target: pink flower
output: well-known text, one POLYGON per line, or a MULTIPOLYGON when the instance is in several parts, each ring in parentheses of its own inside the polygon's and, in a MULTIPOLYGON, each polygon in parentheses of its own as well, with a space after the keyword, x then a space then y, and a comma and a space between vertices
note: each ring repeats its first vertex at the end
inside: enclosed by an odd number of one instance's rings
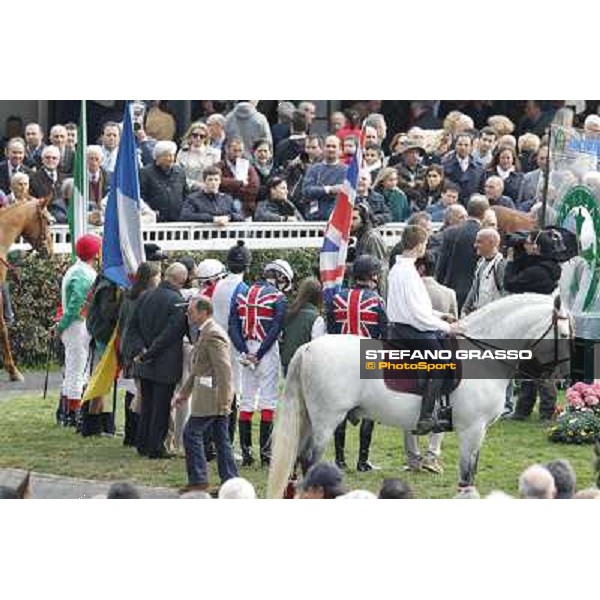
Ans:
POLYGON ((596 395, 600 396, 600 383, 595 383, 590 386, 596 395))
POLYGON ((596 406, 600 404, 600 399, 595 395, 586 395, 585 397, 585 401, 588 406, 596 406))
POLYGON ((589 385, 583 382, 577 382, 566 391, 572 390, 576 392, 582 393, 588 389, 589 385))

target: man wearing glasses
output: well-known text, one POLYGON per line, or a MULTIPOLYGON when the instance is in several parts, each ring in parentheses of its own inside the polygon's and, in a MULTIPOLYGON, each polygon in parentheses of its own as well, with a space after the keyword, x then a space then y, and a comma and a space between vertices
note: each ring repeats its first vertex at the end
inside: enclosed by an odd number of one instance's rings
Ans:
POLYGON ((59 163, 61 158, 60 150, 55 146, 51 145, 45 147, 42 153, 42 167, 31 176, 30 187, 31 195, 36 198, 43 198, 51 196, 52 200, 59 198, 62 184, 64 177, 58 170, 59 163))

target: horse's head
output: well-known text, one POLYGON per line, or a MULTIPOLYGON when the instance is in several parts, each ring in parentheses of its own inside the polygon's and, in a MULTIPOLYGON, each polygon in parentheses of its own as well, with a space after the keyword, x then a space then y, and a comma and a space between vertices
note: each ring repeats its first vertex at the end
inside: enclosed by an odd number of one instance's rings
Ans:
POLYGON ((54 221, 48 210, 48 206, 51 200, 51 196, 34 201, 32 217, 26 222, 22 232, 23 238, 31 245, 33 249, 37 250, 42 257, 46 258, 53 254, 53 241, 50 226, 54 221))

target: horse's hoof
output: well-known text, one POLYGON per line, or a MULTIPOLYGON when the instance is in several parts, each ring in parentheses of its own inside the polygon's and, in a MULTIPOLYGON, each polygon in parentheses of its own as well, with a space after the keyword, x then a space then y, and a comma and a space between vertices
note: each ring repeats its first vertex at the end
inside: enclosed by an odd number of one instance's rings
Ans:
POLYGON ((10 381, 19 382, 23 382, 24 380, 24 376, 17 370, 13 371, 15 372, 10 373, 9 378, 10 376, 10 381))

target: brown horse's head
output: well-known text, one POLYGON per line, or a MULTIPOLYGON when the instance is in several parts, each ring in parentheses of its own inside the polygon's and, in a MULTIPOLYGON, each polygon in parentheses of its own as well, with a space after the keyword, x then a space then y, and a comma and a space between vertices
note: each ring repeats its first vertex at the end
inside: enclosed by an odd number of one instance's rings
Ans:
POLYGON ((38 200, 34 200, 35 204, 33 206, 34 214, 25 224, 22 231, 23 238, 31 245, 33 249, 37 250, 42 257, 49 257, 53 252, 53 241, 50 228, 52 218, 47 209, 52 197, 47 197, 38 200))

